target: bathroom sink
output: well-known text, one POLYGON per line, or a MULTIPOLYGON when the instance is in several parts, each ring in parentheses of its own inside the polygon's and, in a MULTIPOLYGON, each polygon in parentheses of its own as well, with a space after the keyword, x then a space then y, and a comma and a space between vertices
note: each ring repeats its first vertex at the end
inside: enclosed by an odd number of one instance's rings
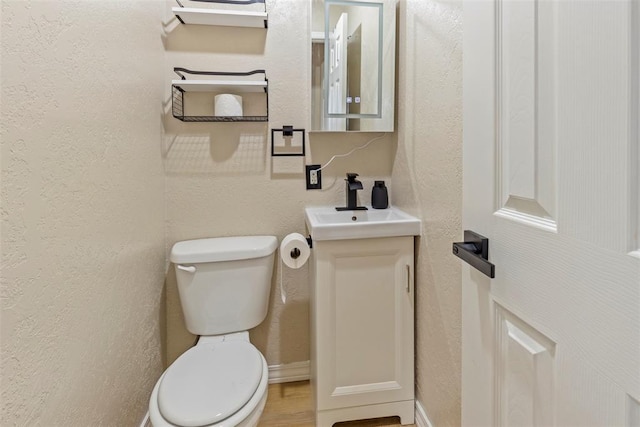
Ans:
POLYGON ((417 218, 410 215, 394 207, 380 210, 370 208, 365 211, 336 211, 334 207, 306 207, 305 212, 305 220, 312 239, 317 240, 338 240, 420 235, 421 229, 421 221, 417 218))

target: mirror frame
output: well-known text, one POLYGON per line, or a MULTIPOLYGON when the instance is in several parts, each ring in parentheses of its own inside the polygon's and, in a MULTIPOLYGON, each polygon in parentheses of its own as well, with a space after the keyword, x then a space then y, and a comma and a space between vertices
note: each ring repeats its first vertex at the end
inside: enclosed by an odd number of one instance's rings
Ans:
MULTIPOLYGON (((315 80, 314 64, 320 67, 317 70, 324 74, 325 66, 319 62, 324 60, 324 53, 314 61, 314 45, 325 44, 324 24, 325 7, 324 0, 309 0, 311 11, 308 22, 309 34, 308 42, 309 50, 309 86, 311 103, 307 120, 309 133, 346 133, 389 132, 395 132, 396 118, 396 74, 397 60, 396 56, 397 28, 396 16, 399 0, 351 0, 359 3, 374 2, 383 4, 382 77, 382 102, 380 106, 381 117, 377 118, 366 118, 352 119, 360 122, 359 129, 330 129, 322 127, 322 120, 343 120, 339 118, 332 118, 324 117, 324 105, 322 100, 325 95, 321 81, 315 80)), ((349 117, 344 120, 351 120, 349 117)))

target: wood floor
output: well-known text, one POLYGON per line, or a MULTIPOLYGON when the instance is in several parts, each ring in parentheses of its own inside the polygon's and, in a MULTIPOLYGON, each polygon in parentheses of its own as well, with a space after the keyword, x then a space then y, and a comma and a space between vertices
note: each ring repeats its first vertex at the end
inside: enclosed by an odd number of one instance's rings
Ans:
MULTIPOLYGON (((315 427, 314 420, 314 414, 312 408, 310 387, 308 381, 296 382, 269 385, 268 397, 266 405, 258 427, 292 426, 301 427, 315 427)), ((334 427, 386 427, 401 426, 400 421, 398 417, 390 417, 370 420, 343 422, 334 424, 334 427)), ((415 426, 414 424, 406 427, 415 426)))

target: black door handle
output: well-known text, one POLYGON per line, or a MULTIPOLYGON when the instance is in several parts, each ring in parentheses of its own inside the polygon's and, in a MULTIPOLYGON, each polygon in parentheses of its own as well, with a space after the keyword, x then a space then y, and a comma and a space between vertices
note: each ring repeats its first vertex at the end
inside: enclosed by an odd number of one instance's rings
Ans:
POLYGON ((495 278, 495 266, 488 261, 489 249, 489 239, 469 230, 464 230, 464 242, 458 242, 454 243, 452 248, 453 254, 460 258, 484 274, 491 278, 495 278))

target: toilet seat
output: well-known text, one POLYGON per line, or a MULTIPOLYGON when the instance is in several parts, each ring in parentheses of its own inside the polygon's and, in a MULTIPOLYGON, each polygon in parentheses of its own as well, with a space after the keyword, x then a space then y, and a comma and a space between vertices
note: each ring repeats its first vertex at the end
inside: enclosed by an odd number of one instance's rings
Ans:
POLYGON ((263 375, 263 358, 257 349, 247 341, 224 341, 220 342, 200 344, 190 349, 178 358, 167 370, 158 385, 157 402, 159 411, 164 419, 172 424, 188 427, 195 427, 219 423, 236 413, 250 400, 256 391, 263 375))

